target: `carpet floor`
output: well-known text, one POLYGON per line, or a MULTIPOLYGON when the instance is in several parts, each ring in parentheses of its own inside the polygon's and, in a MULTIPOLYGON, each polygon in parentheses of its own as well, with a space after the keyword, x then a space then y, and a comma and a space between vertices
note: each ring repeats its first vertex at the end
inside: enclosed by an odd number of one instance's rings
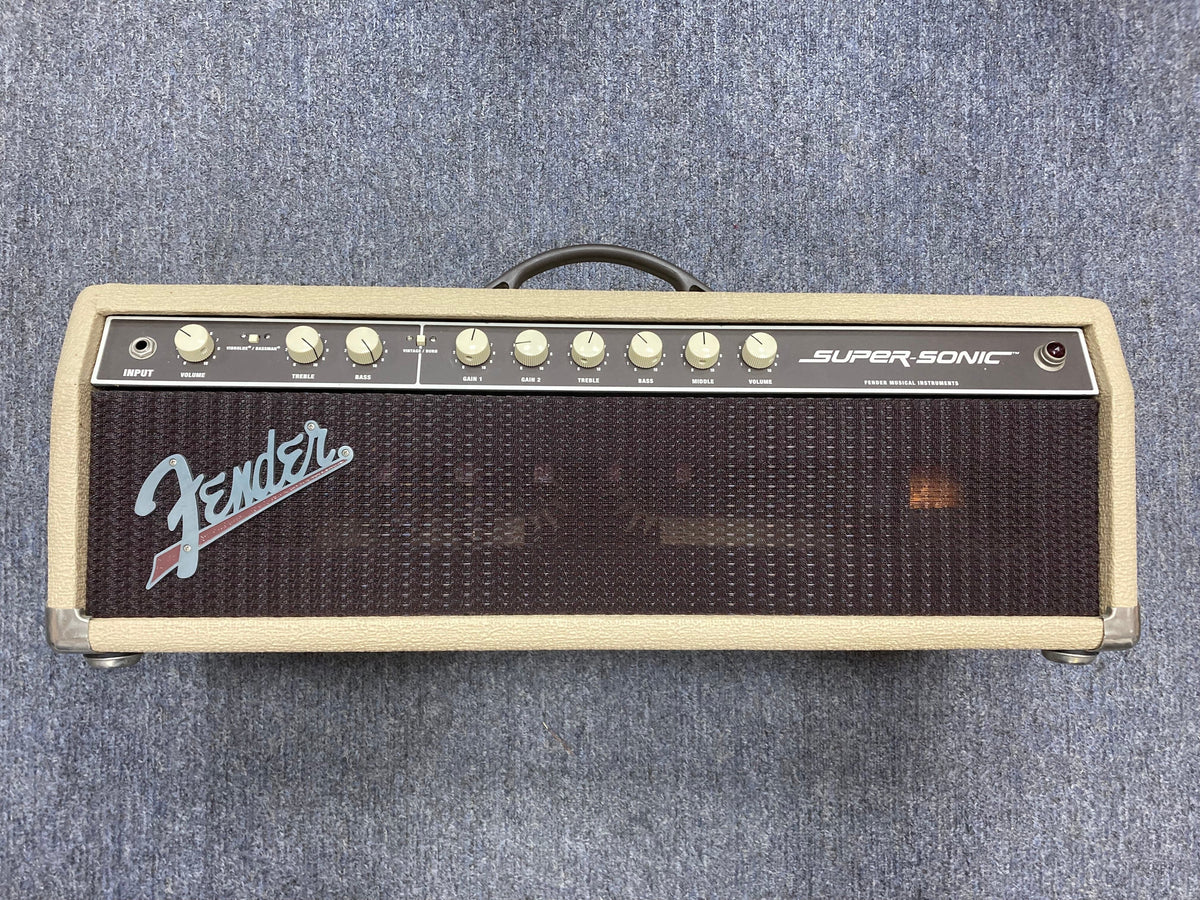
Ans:
MULTIPOLYGON (((9 2, 0 16, 0 897, 1200 897, 1200 551, 1200 391, 1200 5, 1188 3, 747 2, 331 3, 9 2), (43 643, 49 406, 58 348, 75 294, 96 281, 477 286, 543 248, 594 240, 636 246, 672 259, 718 289, 1087 295, 1111 305, 1137 393, 1140 592, 1146 621, 1141 645, 1083 668, 1052 666, 1035 653, 531 653, 152 657, 130 672, 94 673, 43 643)), ((650 277, 597 264, 536 279, 536 286, 650 288, 650 277)))

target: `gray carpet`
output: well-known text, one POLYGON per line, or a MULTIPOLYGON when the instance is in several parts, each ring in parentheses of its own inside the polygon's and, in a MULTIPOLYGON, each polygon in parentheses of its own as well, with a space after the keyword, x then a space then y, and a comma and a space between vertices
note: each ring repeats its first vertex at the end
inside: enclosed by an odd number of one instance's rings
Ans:
MULTIPOLYGON (((0 895, 15 897, 459 896, 464 897, 1200 897, 1200 742, 1197 337, 1200 332, 1200 9, 1194 4, 729 3, 639 3, 591 4, 8 3, 0 14, 0 361, 0 491, 0 895), (153 658, 129 673, 92 673, 42 644, 48 419, 57 348, 76 292, 101 281, 480 285, 522 256, 582 240, 617 242, 659 252, 723 289, 1085 294, 1112 305, 1137 390, 1143 644, 1085 669, 1054 668, 1034 653, 823 654, 619 653, 153 658)), ((539 286, 643 287, 649 278, 597 265, 536 280, 539 286)))

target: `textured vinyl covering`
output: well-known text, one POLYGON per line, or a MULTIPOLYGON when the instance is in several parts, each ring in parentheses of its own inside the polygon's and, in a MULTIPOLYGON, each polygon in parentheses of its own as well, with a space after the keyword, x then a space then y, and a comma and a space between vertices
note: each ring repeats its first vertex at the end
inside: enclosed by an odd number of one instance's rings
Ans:
POLYGON ((679 613, 929 615, 1098 615, 1097 404, 1094 398, 960 398, 263 392, 94 390, 87 606, 94 616, 279 616, 580 613, 679 613), (169 455, 184 456, 194 478, 227 474, 216 509, 227 503, 235 467, 264 453, 269 429, 276 428, 275 447, 300 432, 309 419, 328 429, 328 446, 352 446, 354 460, 202 547, 195 575, 182 579, 172 572, 147 588, 154 556, 180 539, 166 519, 181 490, 174 476, 160 482, 155 510, 139 518, 133 504, 145 477, 169 455))

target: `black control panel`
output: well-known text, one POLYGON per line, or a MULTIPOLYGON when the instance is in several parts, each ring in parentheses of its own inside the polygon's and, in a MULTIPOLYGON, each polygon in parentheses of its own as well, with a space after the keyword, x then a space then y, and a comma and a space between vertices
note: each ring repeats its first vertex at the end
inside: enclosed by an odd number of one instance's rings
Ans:
POLYGON ((106 323, 92 383, 116 387, 429 390, 722 392, 1095 395, 1098 389, 1080 328, 1022 328, 777 325, 462 322, 346 319, 111 316, 106 323))

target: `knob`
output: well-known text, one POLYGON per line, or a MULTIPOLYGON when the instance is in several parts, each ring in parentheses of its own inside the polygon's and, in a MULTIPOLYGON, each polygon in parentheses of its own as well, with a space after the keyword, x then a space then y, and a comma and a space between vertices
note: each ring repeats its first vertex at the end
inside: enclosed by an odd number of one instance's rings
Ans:
POLYGON ((307 364, 316 362, 323 353, 323 342, 318 330, 305 324, 292 328, 287 334, 285 343, 288 354, 295 362, 307 364))
POLYGON ((355 364, 368 365, 375 363, 381 358, 383 351, 382 341, 377 331, 369 327, 361 326, 353 329, 346 335, 346 349, 349 356, 355 364))
POLYGON ((719 341, 715 335, 709 332, 697 332, 690 337, 685 348, 685 357, 692 366, 699 369, 708 369, 715 365, 719 356, 720 346, 719 341))
POLYGON ((174 342, 176 350, 183 359, 190 362, 200 362, 210 357, 215 348, 214 342, 209 330, 198 324, 190 323, 178 329, 175 335, 174 342))
POLYGON ((547 339, 543 333, 534 329, 529 329, 519 332, 514 341, 513 350, 515 358, 523 365, 531 367, 539 366, 547 359, 549 350, 547 339))
POLYGON ((630 360, 636 367, 644 369, 652 368, 660 362, 663 354, 663 344, 658 335, 650 331, 640 331, 633 336, 629 345, 628 354, 630 360))
POLYGON ((578 365, 584 368, 593 368, 599 365, 603 361, 605 353, 605 343, 602 337, 596 331, 584 331, 577 334, 571 345, 571 356, 578 365))
POLYGON ((473 327, 461 330, 456 339, 455 348, 457 357, 465 366, 479 366, 486 362, 490 356, 491 349, 487 335, 483 330, 473 327))
POLYGON ((765 369, 774 363, 776 359, 778 348, 776 340, 769 334, 765 332, 755 332, 748 337, 742 346, 741 355, 744 362, 753 369, 765 369))

